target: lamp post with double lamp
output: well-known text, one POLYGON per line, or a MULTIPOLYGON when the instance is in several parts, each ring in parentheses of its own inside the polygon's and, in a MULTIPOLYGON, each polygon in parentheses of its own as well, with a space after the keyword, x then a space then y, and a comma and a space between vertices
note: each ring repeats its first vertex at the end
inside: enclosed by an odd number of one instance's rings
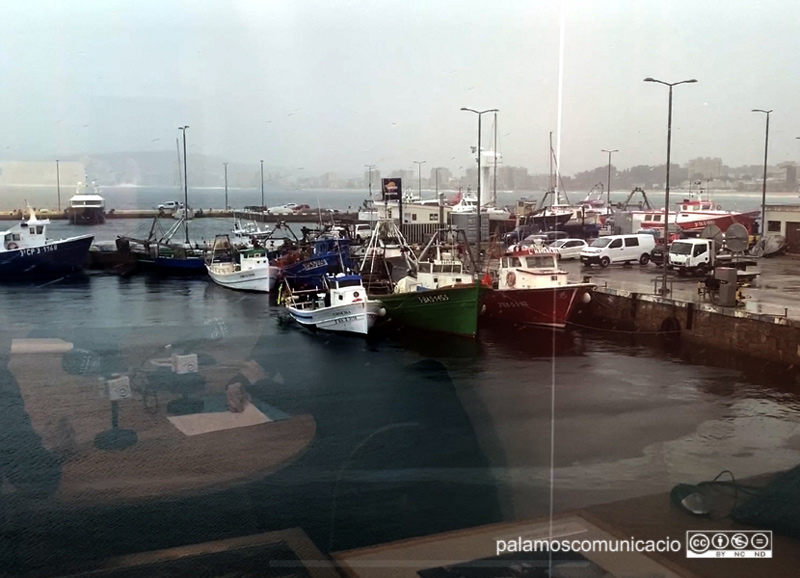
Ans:
POLYGON ((414 163, 418 165, 418 196, 421 201, 421 165, 427 162, 425 161, 413 161, 414 163))
POLYGON ((490 109, 479 111, 465 107, 463 107, 459 110, 475 113, 478 117, 478 130, 477 153, 478 178, 477 183, 477 256, 478 266, 480 266, 481 258, 481 171, 481 119, 483 114, 494 112, 499 112, 499 109, 490 109))
POLYGON ((369 195, 370 201, 372 198, 372 172, 376 165, 364 165, 368 170, 368 179, 369 195))
POLYGON ((767 231, 767 226, 765 208, 767 173, 768 145, 769 139, 769 121, 771 110, 752 109, 752 112, 764 113, 766 116, 766 129, 765 138, 764 163, 762 189, 761 218, 761 226, 760 235, 763 240, 767 231))
POLYGON ((619 152, 619 149, 606 150, 608 149, 603 149, 600 151, 608 153, 608 161, 607 184, 607 210, 611 208, 610 197, 610 193, 611 189, 610 185, 611 169, 611 157, 613 152, 619 152))
POLYGON ((189 244, 188 223, 189 214, 188 195, 187 168, 186 143, 185 130, 190 127, 186 125, 178 128, 182 131, 183 144, 184 170, 184 219, 185 241, 187 245, 189 244))
MULTIPOLYGON (((669 83, 649 77, 644 79, 645 82, 655 82, 669 87, 668 121, 667 144, 666 176, 665 191, 664 222, 664 229, 665 257, 669 239, 669 225, 668 221, 669 213, 670 169, 671 141, 672 109, 672 101, 673 87, 681 84, 692 83, 696 83, 697 79, 691 79, 673 83, 669 83)), ((667 284, 667 267, 665 261, 662 282, 662 286, 660 292, 665 298, 668 293, 667 284)))

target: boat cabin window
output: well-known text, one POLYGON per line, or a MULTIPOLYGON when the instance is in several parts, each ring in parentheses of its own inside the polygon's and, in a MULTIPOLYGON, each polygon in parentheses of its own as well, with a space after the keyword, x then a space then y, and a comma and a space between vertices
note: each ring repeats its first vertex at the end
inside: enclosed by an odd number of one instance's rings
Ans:
POLYGON ((346 279, 344 280, 340 280, 336 282, 338 288, 342 288, 355 286, 359 286, 361 283, 359 279, 346 279))
POLYGON ((44 227, 41 225, 37 225, 36 228, 36 234, 43 234, 44 230, 44 227))
POLYGON ((535 269, 542 268, 552 268, 556 267, 555 257, 551 255, 539 255, 537 256, 530 256, 526 257, 526 264, 527 268, 535 269))
POLYGON ((424 273, 431 273, 431 264, 429 263, 420 263, 419 266, 419 272, 424 273))
POLYGON ((446 263, 442 264, 433 264, 433 272, 437 273, 462 274, 462 265, 459 263, 446 263))
POLYGON ((517 257, 510 257, 508 261, 509 261, 509 267, 521 267, 521 262, 519 258, 517 257))

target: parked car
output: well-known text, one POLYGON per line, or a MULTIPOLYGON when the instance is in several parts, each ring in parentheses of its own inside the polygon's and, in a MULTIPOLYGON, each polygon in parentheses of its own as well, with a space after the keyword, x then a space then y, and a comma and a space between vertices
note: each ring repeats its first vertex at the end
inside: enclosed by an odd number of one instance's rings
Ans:
POLYGON ((579 259, 582 250, 588 246, 585 240, 579 239, 565 238, 567 239, 559 239, 551 243, 549 246, 558 251, 560 259, 564 260, 569 259, 579 259))
POLYGON ((300 205, 296 205, 293 209, 293 212, 297 213, 311 210, 311 206, 307 204, 298 204, 300 205))
POLYGON ((637 262, 643 266, 650 261, 650 255, 655 246, 655 238, 649 234, 634 234, 632 235, 614 235, 597 238, 590 246, 583 249, 580 254, 581 262, 587 266, 595 264, 605 267, 612 263, 630 263, 637 262))
POLYGON ((529 245, 538 240, 542 242, 543 244, 548 245, 559 239, 568 238, 568 233, 564 231, 548 231, 546 232, 541 232, 529 235, 524 238, 521 243, 523 245, 529 245))
POLYGON ((183 208, 184 204, 183 202, 173 201, 168 201, 164 203, 157 206, 158 210, 172 211, 183 208))
POLYGON ((664 244, 660 243, 655 245, 654 249, 650 252, 650 259, 652 263, 659 267, 663 267, 665 260, 665 254, 668 253, 668 246, 666 250, 664 244))
POLYGON ((371 228, 369 224, 356 224, 354 232, 355 238, 359 243, 367 240, 371 237, 372 233, 371 228))
POLYGON ((280 214, 287 215, 295 213, 295 209, 298 205, 295 203, 289 203, 282 205, 268 208, 268 212, 271 214, 280 214))

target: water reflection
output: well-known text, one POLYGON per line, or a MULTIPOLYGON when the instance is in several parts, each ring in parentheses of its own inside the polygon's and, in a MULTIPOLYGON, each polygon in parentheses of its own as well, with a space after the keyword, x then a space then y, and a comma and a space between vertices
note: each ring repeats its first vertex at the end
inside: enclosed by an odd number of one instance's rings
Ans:
POLYGON ((551 402, 555 392, 555 495, 557 511, 667 490, 676 482, 709 479, 728 466, 740 477, 787 467, 800 461, 800 433, 793 373, 769 375, 755 365, 686 346, 668 350, 654 337, 600 332, 486 329, 476 341, 402 332, 369 340, 314 333, 282 321, 282 313, 263 296, 231 293, 199 280, 140 280, 95 275, 75 292, 44 288, 22 296, 9 290, 2 294, 2 365, 3 423, 16 424, 1 433, 0 467, 5 479, 0 505, 9 559, 20 568, 166 547, 255 532, 301 527, 320 548, 338 550, 489 522, 545 514, 549 509, 551 402), (112 371, 131 376, 132 397, 119 403, 119 427, 137 431, 138 443, 119 452, 101 452, 94 446, 95 436, 111 427, 111 403, 97 388, 112 371), (180 429, 207 425, 226 410, 228 384, 243 382, 255 408, 269 420, 264 423, 192 435, 180 429), (63 339, 73 353, 9 354, 12 338, 63 339), (197 355, 202 381, 174 376, 167 363, 172 353, 197 355), (202 401, 202 419, 181 426, 173 400, 202 401), (37 492, 17 491, 26 483, 37 492))

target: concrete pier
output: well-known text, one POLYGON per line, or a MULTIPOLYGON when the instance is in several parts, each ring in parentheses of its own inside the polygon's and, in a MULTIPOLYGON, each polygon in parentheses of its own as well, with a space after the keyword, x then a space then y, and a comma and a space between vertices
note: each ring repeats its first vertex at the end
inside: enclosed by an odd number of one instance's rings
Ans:
POLYGON ((590 307, 589 323, 608 330, 664 334, 689 342, 791 367, 800 362, 800 296, 800 275, 796 271, 797 260, 789 256, 759 260, 760 275, 751 285, 742 287, 743 303, 736 307, 721 307, 706 300, 697 293, 701 278, 669 275, 670 296, 665 298, 655 293, 656 286, 660 287, 662 269, 653 266, 609 267, 605 269, 581 267, 578 262, 564 265, 575 277, 589 275, 598 286, 590 307))
MULTIPOLYGON (((285 222, 318 222, 321 214, 324 220, 332 218, 339 220, 346 220, 357 221, 358 214, 327 210, 317 211, 307 211, 289 214, 269 214, 236 210, 210 209, 195 209, 195 218, 232 218, 235 214, 245 219, 268 223, 285 222)), ((165 217, 170 217, 172 213, 149 209, 108 209, 105 214, 107 219, 151 219, 160 214, 165 217)), ((37 216, 55 221, 69 219, 68 215, 62 211, 35 208, 37 216)), ((27 213, 19 211, 0 211, 0 221, 16 221, 27 217, 27 213)))

